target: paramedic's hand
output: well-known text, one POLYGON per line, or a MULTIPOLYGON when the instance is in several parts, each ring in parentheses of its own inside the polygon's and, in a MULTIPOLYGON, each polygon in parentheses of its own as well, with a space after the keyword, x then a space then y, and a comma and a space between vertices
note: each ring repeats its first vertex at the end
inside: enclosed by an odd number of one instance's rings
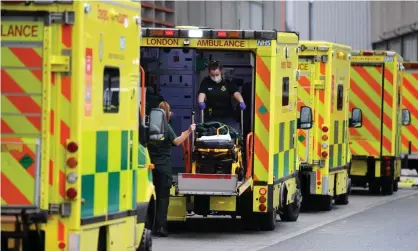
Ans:
POLYGON ((200 109, 202 110, 206 109, 204 108, 206 107, 204 102, 200 102, 199 105, 200 109))
POLYGON ((246 106, 244 102, 240 102, 240 108, 241 110, 245 110, 246 108, 246 106))
POLYGON ((196 124, 191 124, 188 131, 190 132, 188 133, 192 133, 196 128, 196 124))

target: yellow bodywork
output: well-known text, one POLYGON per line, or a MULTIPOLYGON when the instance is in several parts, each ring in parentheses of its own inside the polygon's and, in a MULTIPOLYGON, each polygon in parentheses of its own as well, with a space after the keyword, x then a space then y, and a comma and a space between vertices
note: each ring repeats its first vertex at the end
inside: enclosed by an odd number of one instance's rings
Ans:
POLYGON ((309 106, 313 108, 314 124, 311 131, 299 129, 297 133, 298 154, 301 161, 301 175, 307 177, 301 180, 303 190, 313 195, 327 195, 334 196, 347 193, 347 170, 350 161, 348 132, 349 104, 348 94, 350 82, 350 59, 351 47, 324 41, 300 41, 299 65, 298 110, 303 106, 309 106))
MULTIPOLYGON (((293 202, 296 189, 297 152, 293 139, 296 132, 296 126, 297 112, 295 108, 297 96, 296 90, 297 84, 296 80, 298 35, 294 33, 278 32, 276 40, 236 39, 222 39, 161 37, 149 35, 143 36, 141 47, 206 49, 211 50, 246 51, 254 53, 255 69, 255 75, 253 84, 255 84, 254 130, 254 158, 253 175, 246 180, 249 188, 244 194, 252 193, 252 212, 266 213, 259 210, 259 188, 265 188, 269 197, 265 204, 270 212, 275 208, 289 204, 293 202), (279 191, 285 185, 287 190, 287 198, 281 198, 279 191), (282 99, 284 95, 289 96, 286 104, 282 105, 282 99), (283 94, 282 86, 285 81, 287 88, 283 94)), ((177 195, 173 187, 171 194, 168 220, 173 221, 181 221, 186 219, 186 196, 177 195)), ((209 205, 210 210, 233 212, 237 210, 236 196, 211 196, 209 205)), ((175 27, 182 29, 196 29, 196 27, 175 27)), ((143 34, 152 33, 151 29, 144 30, 143 34)), ((189 196, 190 201, 194 200, 194 196, 189 196)), ((197 167, 193 164, 192 171, 197 167)))
POLYGON ((140 244, 144 229, 149 204, 155 197, 150 161, 147 149, 138 143, 139 103, 139 86, 140 4, 130 1, 74 1, 69 3, 31 4, 1 3, 2 15, 2 46, 1 50, 2 82, 1 110, 2 114, 2 163, 2 230, 13 231, 15 221, 3 216, 18 213, 25 207, 30 214, 38 214, 43 217, 46 223, 39 223, 39 230, 44 233, 45 250, 98 250, 99 230, 103 230, 105 234, 102 238, 108 250, 135 250, 140 244))
POLYGON ((356 107, 361 109, 363 114, 363 126, 360 128, 350 128, 350 147, 353 158, 350 175, 359 181, 358 184, 366 182, 370 182, 376 178, 384 178, 389 175, 389 169, 387 170, 385 163, 391 161, 391 169, 390 173, 395 181, 399 180, 400 175, 401 131, 405 129, 401 124, 401 112, 402 104, 401 93, 404 88, 403 83, 403 74, 402 68, 403 58, 397 53, 377 50, 375 51, 357 51, 353 53, 351 64, 350 109, 356 107))

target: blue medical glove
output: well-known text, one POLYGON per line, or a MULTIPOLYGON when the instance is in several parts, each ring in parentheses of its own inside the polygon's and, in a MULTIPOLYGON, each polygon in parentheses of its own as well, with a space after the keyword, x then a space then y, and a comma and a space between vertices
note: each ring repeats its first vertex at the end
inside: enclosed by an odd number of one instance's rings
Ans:
POLYGON ((246 108, 246 106, 244 102, 240 102, 240 108, 241 110, 245 110, 246 108))
POLYGON ((204 102, 200 102, 199 105, 200 109, 202 110, 206 109, 204 108, 206 107, 204 102))

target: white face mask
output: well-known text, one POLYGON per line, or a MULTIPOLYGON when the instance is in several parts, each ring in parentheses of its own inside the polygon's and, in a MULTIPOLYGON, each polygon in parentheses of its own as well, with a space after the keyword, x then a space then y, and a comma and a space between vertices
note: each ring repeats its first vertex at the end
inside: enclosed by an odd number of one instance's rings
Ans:
POLYGON ((222 79, 220 75, 216 76, 211 76, 211 78, 214 82, 218 83, 221 82, 222 79))

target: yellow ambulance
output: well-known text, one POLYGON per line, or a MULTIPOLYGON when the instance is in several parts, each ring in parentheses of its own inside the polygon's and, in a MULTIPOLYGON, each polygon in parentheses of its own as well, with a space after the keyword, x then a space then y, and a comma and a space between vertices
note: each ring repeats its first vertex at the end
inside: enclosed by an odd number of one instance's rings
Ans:
MULTIPOLYGON (((1 181, 2 249, 59 251, 68 250, 151 250, 151 235, 153 204, 155 197, 150 168, 152 168, 146 148, 139 141, 144 144, 146 127, 139 115, 139 87, 140 4, 129 1, 6 1, 1 1, 1 40, 1 181)), ((163 113, 157 110, 153 118, 160 121, 149 121, 157 125, 163 123, 163 113)))
POLYGON ((303 201, 303 207, 328 211, 332 209, 332 203, 334 199, 336 204, 347 204, 351 185, 348 176, 348 170, 350 162, 348 127, 361 127, 361 110, 357 108, 352 109, 353 119, 348 106, 349 99, 351 47, 324 41, 300 41, 299 65, 300 77, 298 83, 298 109, 304 106, 309 106, 313 107, 314 125, 311 130, 298 129, 298 156, 301 162, 299 175, 302 189, 303 201))
POLYGON ((390 195, 397 191, 401 168, 401 129, 404 130, 405 126, 410 124, 410 111, 402 108, 401 92, 404 88, 402 84, 403 72, 403 58, 394 51, 352 51, 350 95, 350 109, 357 107, 363 110, 363 126, 359 128, 350 128, 350 146, 352 157, 352 165, 349 173, 353 186, 368 187, 370 194, 379 194, 390 195))
POLYGON ((402 106, 411 112, 411 124, 402 128, 402 167, 401 182, 400 186, 412 187, 410 186, 418 187, 418 176, 416 175, 418 172, 418 62, 408 61, 404 61, 403 65, 405 69, 403 73, 402 106))
MULTIPOLYGON (((296 145, 294 139, 297 129, 302 127, 307 129, 311 127, 311 108, 303 107, 300 119, 296 109, 297 91, 298 34, 291 32, 278 32, 271 30, 229 30, 203 29, 196 27, 178 27, 170 29, 156 28, 142 28, 141 64, 145 72, 147 85, 170 104, 174 115, 171 124, 177 134, 187 129, 192 122, 203 124, 204 120, 201 116, 197 103, 197 93, 202 79, 207 76, 206 63, 211 60, 219 60, 223 65, 225 78, 237 84, 248 108, 242 114, 238 109, 230 116, 241 122, 237 139, 217 140, 216 135, 211 138, 216 147, 208 147, 210 139, 197 135, 181 148, 173 149, 172 155, 173 177, 174 183, 171 194, 168 221, 185 221, 189 213, 206 216, 211 215, 223 215, 240 216, 250 226, 256 226, 266 230, 274 230, 277 212, 283 220, 294 221, 298 218, 301 200, 297 171, 298 171, 296 145)), ((229 137, 227 132, 219 138, 229 137)))

